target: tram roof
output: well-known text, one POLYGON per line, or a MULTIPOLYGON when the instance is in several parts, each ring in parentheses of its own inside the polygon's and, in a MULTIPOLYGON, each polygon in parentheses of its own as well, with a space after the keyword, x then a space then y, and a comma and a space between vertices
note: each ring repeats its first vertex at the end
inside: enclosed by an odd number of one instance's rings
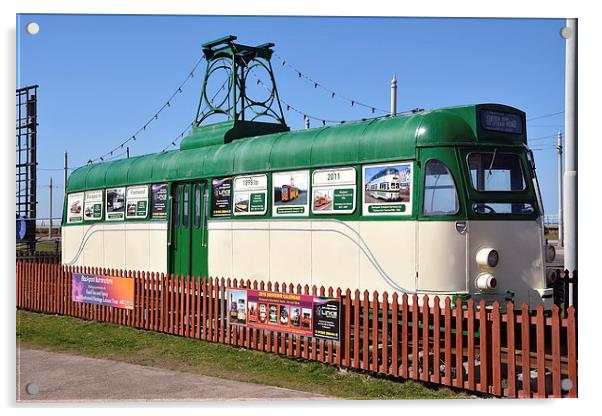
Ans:
POLYGON ((497 104, 480 104, 438 109, 337 125, 236 139, 226 144, 214 144, 189 148, 192 141, 184 139, 180 150, 151 154, 114 161, 83 166, 71 173, 68 182, 68 192, 139 184, 272 171, 332 166, 409 159, 416 158, 417 147, 467 145, 499 143, 505 145, 523 145, 526 141, 526 133, 510 134, 484 130, 478 121, 478 113, 483 109, 520 115, 524 127, 525 121, 524 113, 514 108, 497 104))

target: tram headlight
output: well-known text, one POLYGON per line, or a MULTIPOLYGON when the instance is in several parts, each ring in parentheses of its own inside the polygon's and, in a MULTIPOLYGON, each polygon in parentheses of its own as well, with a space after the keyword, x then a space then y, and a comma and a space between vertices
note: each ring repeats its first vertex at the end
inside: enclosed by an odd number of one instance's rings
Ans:
POLYGON ((495 289, 497 285, 497 281, 495 277, 490 273, 480 273, 475 280, 475 285, 477 289, 482 290, 488 290, 495 289))
POLYGON ((490 268, 496 267, 499 262, 499 254, 496 249, 490 248, 482 248, 477 252, 476 259, 477 264, 484 267, 492 267, 490 268))

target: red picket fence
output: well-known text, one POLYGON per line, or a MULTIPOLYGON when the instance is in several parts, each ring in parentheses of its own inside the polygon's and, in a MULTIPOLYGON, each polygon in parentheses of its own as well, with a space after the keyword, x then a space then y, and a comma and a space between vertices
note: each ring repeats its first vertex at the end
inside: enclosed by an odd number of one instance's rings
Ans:
POLYGON ((562 318, 558 306, 547 312, 540 305, 530 314, 527 304, 516 310, 511 302, 506 303, 504 313, 497 302, 489 309, 470 300, 463 302, 458 298, 453 306, 447 297, 442 307, 437 296, 430 306, 426 295, 420 305, 417 296, 393 295, 328 288, 221 278, 196 279, 185 276, 93 268, 66 267, 54 264, 16 263, 17 307, 24 310, 65 315, 128 326, 300 358, 348 368, 438 384, 503 397, 577 397, 577 326, 575 309, 570 307, 566 318, 562 318), (335 296, 341 298, 340 342, 227 324, 227 288, 247 288, 287 293, 335 296), (71 298, 71 273, 88 273, 135 278, 135 305, 133 310, 73 302, 71 298))

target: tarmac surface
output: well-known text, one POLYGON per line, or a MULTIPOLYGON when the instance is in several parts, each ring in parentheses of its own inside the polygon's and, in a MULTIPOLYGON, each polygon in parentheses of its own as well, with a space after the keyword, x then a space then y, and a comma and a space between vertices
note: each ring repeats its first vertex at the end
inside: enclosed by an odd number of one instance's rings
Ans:
POLYGON ((227 380, 194 374, 137 365, 122 362, 84 357, 75 355, 21 348, 17 348, 17 401, 23 403, 50 402, 90 402, 143 401, 214 401, 237 400, 325 400, 329 397, 277 387, 227 380))

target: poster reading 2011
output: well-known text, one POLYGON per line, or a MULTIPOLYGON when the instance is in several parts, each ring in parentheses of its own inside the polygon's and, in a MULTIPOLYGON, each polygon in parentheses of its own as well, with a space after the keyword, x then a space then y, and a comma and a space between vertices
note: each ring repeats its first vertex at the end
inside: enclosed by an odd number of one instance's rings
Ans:
POLYGON ((71 294, 73 302, 95 304, 130 310, 134 309, 134 279, 90 274, 73 273, 72 278, 72 289, 71 294))
POLYGON ((340 328, 340 302, 338 298, 333 298, 265 291, 261 290, 228 289, 228 316, 229 324, 242 325, 252 328, 292 333, 297 335, 327 339, 338 341, 340 328))
POLYGON ((355 168, 351 167, 345 168, 314 170, 312 180, 312 212, 315 214, 349 214, 354 212, 355 206, 356 172, 355 168))
POLYGON ((394 163, 371 165, 367 165, 363 167, 363 215, 411 215, 412 173, 412 162, 398 162, 394 163))

